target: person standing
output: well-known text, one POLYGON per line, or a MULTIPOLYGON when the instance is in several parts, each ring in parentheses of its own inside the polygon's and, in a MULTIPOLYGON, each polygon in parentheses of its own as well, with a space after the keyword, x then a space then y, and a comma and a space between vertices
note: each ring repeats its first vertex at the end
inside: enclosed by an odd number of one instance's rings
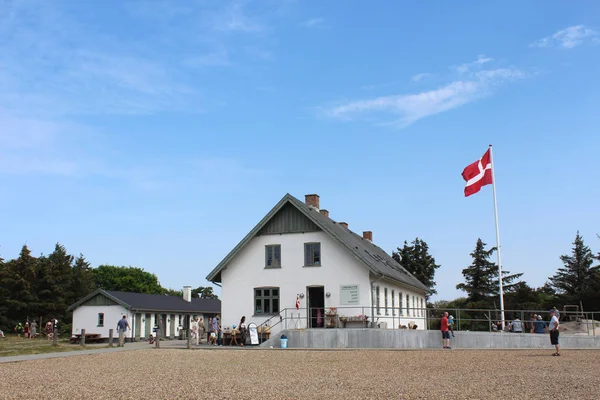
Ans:
POLYGON ((240 342, 240 346, 244 346, 246 342, 246 327, 245 322, 246 318, 247 317, 243 316, 242 317, 239 324, 239 329, 241 338, 240 342))
POLYGON ((37 324, 35 320, 31 323, 30 330, 31 328, 30 336, 31 338, 35 338, 37 335, 37 324))
POLYGON ((124 347, 125 338, 125 334, 126 332, 129 328, 129 324, 127 320, 126 315, 123 315, 122 319, 118 321, 117 326, 118 331, 119 335, 119 347, 124 347))
POLYGON ((199 344, 203 343, 202 342, 202 338, 205 332, 206 328, 204 324, 204 321, 202 317, 201 316, 198 322, 198 326, 199 344))
POLYGON ((514 333, 523 333, 522 322, 517 315, 514 320, 510 323, 510 331, 514 333))
POLYGON ((198 341, 199 337, 198 330, 198 318, 197 316, 192 320, 191 325, 191 338, 194 343, 195 341, 195 345, 198 346, 198 341))
POLYGON ((17 334, 17 338, 20 338, 22 333, 24 329, 23 326, 21 322, 18 322, 14 329, 17 334))
POLYGON ((540 334, 546 333, 546 324, 543 320, 542 316, 540 315, 538 315, 537 319, 534 324, 534 328, 533 333, 540 334))
POLYGON ((551 309, 550 312, 551 320, 548 329, 550 333, 550 337, 551 345, 554 345, 556 351, 551 355, 556 356, 560 356, 559 333, 559 320, 556 314, 554 309, 551 309))
POLYGON ((441 319, 441 326, 442 340, 443 348, 446 349, 451 349, 450 344, 450 337, 448 323, 448 312, 444 312, 441 319))

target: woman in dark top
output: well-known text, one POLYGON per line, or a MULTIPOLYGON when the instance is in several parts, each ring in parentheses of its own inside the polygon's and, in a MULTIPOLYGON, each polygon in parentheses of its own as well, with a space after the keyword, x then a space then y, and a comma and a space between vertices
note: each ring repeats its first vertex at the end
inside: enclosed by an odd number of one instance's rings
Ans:
POLYGON ((246 342, 246 329, 245 322, 246 318, 247 317, 243 316, 242 317, 239 324, 239 328, 241 339, 240 346, 244 346, 246 342))

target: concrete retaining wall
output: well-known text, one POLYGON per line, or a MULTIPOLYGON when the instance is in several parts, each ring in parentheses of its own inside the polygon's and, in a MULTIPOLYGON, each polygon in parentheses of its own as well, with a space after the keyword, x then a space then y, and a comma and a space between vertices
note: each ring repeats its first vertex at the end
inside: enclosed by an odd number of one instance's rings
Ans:
MULTIPOLYGON (((367 329, 366 329, 308 329, 304 330, 282 330, 260 346, 280 348, 280 335, 286 335, 288 339, 288 348, 328 349, 343 348, 369 348, 412 349, 441 348, 441 333, 437 331, 367 329)), ((451 338, 451 347, 456 348, 491 349, 496 348, 547 348, 551 347, 548 334, 491 333, 485 332, 457 332, 455 338, 451 338)), ((560 338, 561 348, 600 348, 600 337, 567 335, 563 334, 560 338)))

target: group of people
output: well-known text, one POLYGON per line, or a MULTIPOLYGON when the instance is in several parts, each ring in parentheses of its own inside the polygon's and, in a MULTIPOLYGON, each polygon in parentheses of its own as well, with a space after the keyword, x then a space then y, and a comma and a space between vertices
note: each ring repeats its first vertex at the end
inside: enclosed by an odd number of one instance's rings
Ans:
MULTIPOLYGON (((524 322, 517 316, 509 323, 502 327, 502 321, 497 321, 492 327, 493 331, 496 332, 504 331, 505 332, 522 333, 527 332, 539 334, 547 333, 549 323, 544 320, 542 315, 533 314, 529 320, 524 322)), ((552 311, 558 316, 558 312, 555 310, 552 311)))
MULTIPOLYGON (((208 319, 208 326, 206 326, 204 319, 198 316, 194 317, 190 324, 190 337, 193 343, 198 346, 202 343, 202 339, 206 332, 207 336, 207 345, 222 346, 222 328, 219 315, 216 315, 208 319)), ((246 317, 242 316, 238 325, 233 324, 231 335, 231 344, 235 344, 243 347, 246 342, 247 331, 246 326, 246 317), (237 341, 237 333, 240 333, 240 342, 237 341)), ((149 344, 154 344, 156 337, 152 334, 149 339, 149 344)), ((127 318, 124 315, 123 318, 119 323, 125 326, 121 321, 123 321, 127 318)), ((126 328, 130 327, 127 323, 126 328)))
MULTIPOLYGON (((560 314, 556 308, 548 310, 551 318, 547 325, 541 315, 533 315, 527 327, 531 333, 544 333, 549 332, 551 345, 555 346, 555 352, 551 355, 560 357, 559 330, 560 325, 559 320, 560 314)), ((448 312, 444 312, 441 319, 442 349, 451 349, 450 342, 450 333, 451 331, 454 338, 453 323, 453 317, 449 316, 448 312)), ((506 325, 504 331, 522 333, 525 326, 517 316, 513 321, 506 325)), ((502 331, 502 322, 499 322, 493 326, 498 330, 502 331)))
MULTIPOLYGON (((222 346, 223 342, 222 337, 222 327, 220 323, 220 315, 216 315, 208 320, 207 345, 222 346)), ((238 325, 233 324, 231 335, 231 344, 242 346, 246 343, 246 337, 247 333, 246 326, 246 317, 242 316, 238 325), (240 335, 240 343, 237 342, 237 335, 238 331, 240 335)), ((191 324, 191 338, 197 346, 202 343, 202 338, 207 330, 203 318, 195 317, 191 324)))
MULTIPOLYGON (((28 338, 32 339, 39 336, 38 331, 38 325, 35 320, 31 322, 27 321, 23 324, 22 322, 18 322, 14 328, 14 330, 18 338, 21 338, 22 334, 24 338, 28 338)), ((55 331, 58 327, 58 321, 55 317, 49 320, 44 327, 44 331, 43 332, 48 340, 52 339, 55 331)), ((5 337, 4 332, 0 329, 0 337, 5 337)))

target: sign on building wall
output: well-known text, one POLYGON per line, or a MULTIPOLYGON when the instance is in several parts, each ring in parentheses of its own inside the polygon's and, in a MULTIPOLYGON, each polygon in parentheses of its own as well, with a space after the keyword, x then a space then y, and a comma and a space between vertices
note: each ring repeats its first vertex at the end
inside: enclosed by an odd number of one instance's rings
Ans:
POLYGON ((356 305, 360 304, 359 285, 340 285, 340 305, 356 305))

